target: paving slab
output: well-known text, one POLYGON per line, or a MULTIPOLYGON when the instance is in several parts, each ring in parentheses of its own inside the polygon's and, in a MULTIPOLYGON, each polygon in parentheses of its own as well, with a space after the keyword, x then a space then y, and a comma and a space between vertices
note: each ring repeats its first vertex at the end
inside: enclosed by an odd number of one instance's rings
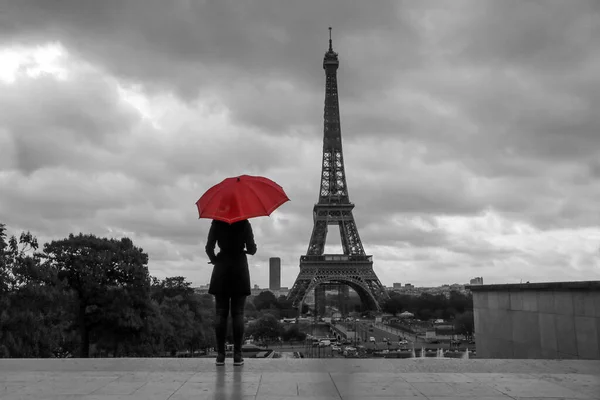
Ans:
POLYGON ((248 359, 243 367, 234 367, 230 359, 224 367, 216 367, 212 359, 123 359, 0 359, 0 400, 176 400, 195 399, 265 400, 306 399, 317 400, 422 399, 437 400, 468 399, 478 400, 541 399, 600 399, 600 360, 496 360, 472 359, 248 359))

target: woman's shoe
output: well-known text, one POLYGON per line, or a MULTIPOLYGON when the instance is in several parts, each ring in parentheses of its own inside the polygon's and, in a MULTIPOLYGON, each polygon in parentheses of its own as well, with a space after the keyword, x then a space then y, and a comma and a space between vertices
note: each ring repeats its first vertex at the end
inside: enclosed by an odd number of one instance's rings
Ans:
POLYGON ((241 353, 235 353, 234 356, 234 366, 242 366, 244 363, 244 361, 241 353))
POLYGON ((219 366, 223 366, 225 363, 225 354, 221 353, 219 353, 216 358, 216 365, 219 366))

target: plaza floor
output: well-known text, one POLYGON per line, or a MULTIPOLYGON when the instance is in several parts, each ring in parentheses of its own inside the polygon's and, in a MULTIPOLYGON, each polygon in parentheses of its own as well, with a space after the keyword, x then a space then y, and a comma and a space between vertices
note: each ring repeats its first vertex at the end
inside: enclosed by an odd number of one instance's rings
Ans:
POLYGON ((211 359, 0 359, 0 400, 54 399, 117 400, 250 399, 254 400, 299 399, 326 400, 415 399, 437 399, 441 400, 464 399, 497 400, 520 399, 600 399, 600 361, 558 360, 496 360, 423 359, 247 359, 243 367, 234 367, 230 358, 224 367, 217 367, 211 359))

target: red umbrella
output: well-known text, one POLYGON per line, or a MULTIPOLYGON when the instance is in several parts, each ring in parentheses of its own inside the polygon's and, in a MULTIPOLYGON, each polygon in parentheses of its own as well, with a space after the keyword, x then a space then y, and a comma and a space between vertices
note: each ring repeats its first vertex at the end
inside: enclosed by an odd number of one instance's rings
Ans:
POLYGON ((282 187, 268 178, 258 176, 240 175, 242 176, 228 178, 206 191, 196 203, 200 218, 220 220, 231 224, 238 221, 260 216, 268 216, 281 205, 289 200, 282 187))

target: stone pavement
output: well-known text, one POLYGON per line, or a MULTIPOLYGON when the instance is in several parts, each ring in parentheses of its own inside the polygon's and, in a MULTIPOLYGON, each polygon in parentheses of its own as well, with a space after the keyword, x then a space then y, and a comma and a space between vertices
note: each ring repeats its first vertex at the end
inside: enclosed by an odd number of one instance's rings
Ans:
POLYGON ((247 359, 244 367, 233 367, 231 358, 224 367, 216 367, 211 359, 0 359, 0 400, 46 399, 51 400, 121 400, 246 399, 250 400, 305 399, 319 400, 420 399, 450 400, 455 399, 503 400, 514 399, 600 399, 600 361, 564 360, 494 360, 423 359, 247 359))

